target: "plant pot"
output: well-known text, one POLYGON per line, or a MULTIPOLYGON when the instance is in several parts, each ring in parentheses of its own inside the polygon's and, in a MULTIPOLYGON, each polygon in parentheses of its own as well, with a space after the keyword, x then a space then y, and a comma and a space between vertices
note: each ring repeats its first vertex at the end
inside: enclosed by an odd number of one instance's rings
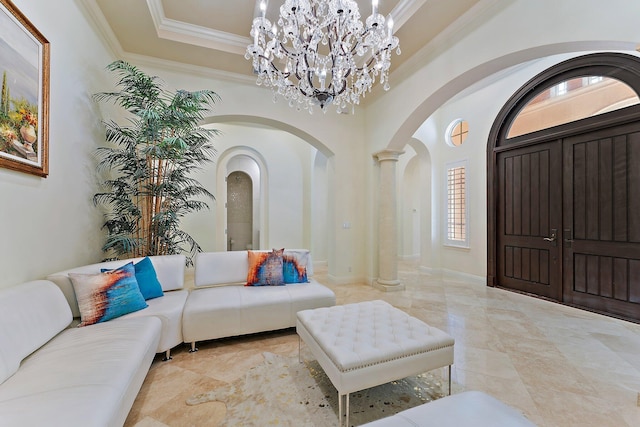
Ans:
POLYGON ((23 144, 25 148, 29 151, 34 151, 32 145, 37 139, 37 135, 34 126, 29 125, 27 126, 22 126, 20 129, 20 133, 25 143, 23 144))

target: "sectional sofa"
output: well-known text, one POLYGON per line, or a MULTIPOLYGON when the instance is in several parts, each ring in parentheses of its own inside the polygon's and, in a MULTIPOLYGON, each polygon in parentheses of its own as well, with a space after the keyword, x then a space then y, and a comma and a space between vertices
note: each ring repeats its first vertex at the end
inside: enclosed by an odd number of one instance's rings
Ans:
POLYGON ((0 291, 0 426, 114 426, 123 425, 156 353, 161 331, 161 320, 152 316, 116 320, 81 328, 70 328, 73 318, 71 310, 61 290, 53 282, 41 280, 26 283, 0 291))
MULTIPOLYGON (((182 312, 189 293, 185 286, 185 273, 186 257, 182 255, 151 256, 150 258, 162 288, 163 296, 147 300, 148 307, 120 317, 117 319, 154 316, 162 322, 161 335, 155 353, 165 353, 165 359, 170 359, 170 350, 183 342, 182 337, 182 312)), ((47 279, 56 284, 62 291, 68 303, 74 318, 80 318, 80 311, 70 274, 97 274, 104 270, 115 269, 129 262, 138 263, 144 258, 135 258, 127 260, 111 261, 83 266, 47 275, 47 279)))
MULTIPOLYGON (((181 255, 149 257, 162 289, 161 295, 143 301, 144 307, 110 320, 76 328, 81 312, 73 281, 81 277, 100 276, 104 271, 124 268, 124 264, 144 262, 142 258, 93 264, 51 274, 44 280, 29 282, 0 290, 0 426, 115 426, 123 424, 156 354, 163 353, 168 360, 172 348, 186 341, 195 349, 196 341, 295 327, 295 310, 336 304, 332 291, 310 278, 308 283, 286 283, 282 286, 244 286, 250 269, 246 251, 199 254, 195 264, 195 289, 185 289, 185 257, 181 255)), ((307 250, 296 250, 297 255, 306 255, 309 277, 312 273, 312 263, 307 250)))

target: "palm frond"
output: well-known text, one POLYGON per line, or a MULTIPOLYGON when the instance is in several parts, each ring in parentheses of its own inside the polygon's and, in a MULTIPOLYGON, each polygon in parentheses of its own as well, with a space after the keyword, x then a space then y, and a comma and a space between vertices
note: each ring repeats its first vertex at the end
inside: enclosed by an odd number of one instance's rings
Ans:
POLYGON ((136 67, 124 61, 115 61, 106 68, 117 77, 116 90, 92 95, 97 102, 111 102, 127 111, 127 127, 112 121, 104 121, 106 146, 98 148, 95 153, 98 174, 106 176, 99 184, 100 190, 93 197, 93 203, 104 210, 104 228, 107 234, 103 250, 113 257, 188 253, 188 263, 200 247, 192 237, 180 229, 180 220, 189 213, 209 208, 205 200, 215 198, 190 175, 212 160, 216 153, 210 140, 221 133, 214 129, 204 128, 199 125, 221 97, 211 90, 189 91, 179 90, 172 93, 166 89, 158 77, 148 75, 136 67))

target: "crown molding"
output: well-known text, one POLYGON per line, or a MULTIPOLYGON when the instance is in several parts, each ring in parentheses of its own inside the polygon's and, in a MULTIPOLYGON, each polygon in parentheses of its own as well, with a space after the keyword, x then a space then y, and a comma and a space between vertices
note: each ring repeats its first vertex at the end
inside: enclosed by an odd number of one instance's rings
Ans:
MULTIPOLYGON (((450 48, 457 42, 472 31, 474 27, 473 23, 480 18, 480 23, 496 13, 496 8, 504 6, 504 0, 481 0, 436 36, 427 44, 422 47, 419 51, 396 69, 392 70, 389 76, 390 83, 393 89, 394 81, 400 82, 405 80, 418 71, 440 54, 450 48)), ((370 95, 370 102, 374 102, 384 96, 385 91, 377 91, 370 95)))
POLYGON ((95 0, 76 0, 76 2, 89 20, 91 22, 93 22, 101 37, 100 38, 114 57, 122 57, 125 53, 117 37, 111 28, 102 11, 95 0))
POLYGON ((421 7, 429 0, 401 0, 393 9, 389 14, 393 17, 394 25, 394 31, 402 27, 420 7, 421 7))
POLYGON ((145 55, 126 53, 123 56, 127 61, 141 66, 148 66, 162 69, 177 73, 198 76, 213 79, 251 85, 256 85, 256 80, 254 77, 242 74, 218 70, 207 67, 188 64, 180 62, 167 60, 145 55))
POLYGON ((198 46, 240 55, 244 55, 247 47, 251 42, 250 38, 191 24, 165 17, 162 0, 147 0, 147 5, 149 9, 158 37, 164 39, 198 46))

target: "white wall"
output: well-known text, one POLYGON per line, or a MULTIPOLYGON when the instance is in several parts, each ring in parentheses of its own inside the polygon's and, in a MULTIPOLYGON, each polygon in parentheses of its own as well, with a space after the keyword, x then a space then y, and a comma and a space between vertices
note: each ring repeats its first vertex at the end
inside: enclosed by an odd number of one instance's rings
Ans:
POLYGON ((316 150, 313 160, 311 215, 311 223, 312 231, 310 248, 312 252, 314 262, 326 263, 328 258, 328 243, 327 232, 329 225, 327 221, 330 197, 328 174, 328 158, 316 150))
POLYGON ((102 140, 104 134, 100 122, 98 108, 91 98, 92 93, 103 90, 109 79, 104 68, 114 59, 85 20, 74 1, 54 2, 43 0, 13 0, 15 4, 49 41, 51 50, 50 87, 49 178, 41 178, 0 168, 0 269, 2 273, 0 287, 15 285, 23 281, 41 278, 50 273, 85 263, 101 261, 102 255, 101 218, 91 201, 94 190, 92 183, 94 170, 90 154, 102 140))
MULTIPOLYGON (((469 15, 460 19, 456 28, 424 48, 417 56, 391 76, 392 89, 377 98, 366 110, 366 137, 370 154, 385 148, 401 150, 414 138, 421 140, 431 154, 432 210, 422 213, 422 221, 431 215, 431 253, 426 257, 421 253, 421 265, 428 271, 457 272, 482 281, 486 275, 486 148, 488 132, 496 114, 513 92, 537 73, 567 58, 599 50, 616 50, 634 54, 640 36, 635 18, 640 14, 640 2, 629 0, 614 0, 605 7, 598 1, 566 0, 560 3, 553 0, 526 1, 518 0, 508 2, 487 0, 479 3, 469 15), (443 241, 445 162, 464 158, 469 159, 468 186, 470 217, 470 248, 466 250, 444 247, 443 241), (455 117, 465 117, 470 123, 470 136, 464 146, 456 149, 447 146, 444 141, 444 130, 455 117), (544 32, 539 26, 544 21, 544 32)), ((375 189, 378 170, 375 166, 368 168, 368 186, 375 189)), ((370 247, 376 248, 377 228, 371 224, 370 247)), ((376 275, 376 251, 371 256, 371 277, 376 275)), ((378 207, 375 193, 368 206, 373 210, 378 207)))
POLYGON ((418 257, 420 254, 420 246, 421 226, 420 222, 421 208, 421 194, 424 190, 424 183, 420 181, 420 164, 418 156, 410 146, 405 147, 405 154, 400 157, 397 167, 399 177, 397 181, 398 185, 398 219, 400 223, 398 238, 398 256, 405 259, 418 257))

